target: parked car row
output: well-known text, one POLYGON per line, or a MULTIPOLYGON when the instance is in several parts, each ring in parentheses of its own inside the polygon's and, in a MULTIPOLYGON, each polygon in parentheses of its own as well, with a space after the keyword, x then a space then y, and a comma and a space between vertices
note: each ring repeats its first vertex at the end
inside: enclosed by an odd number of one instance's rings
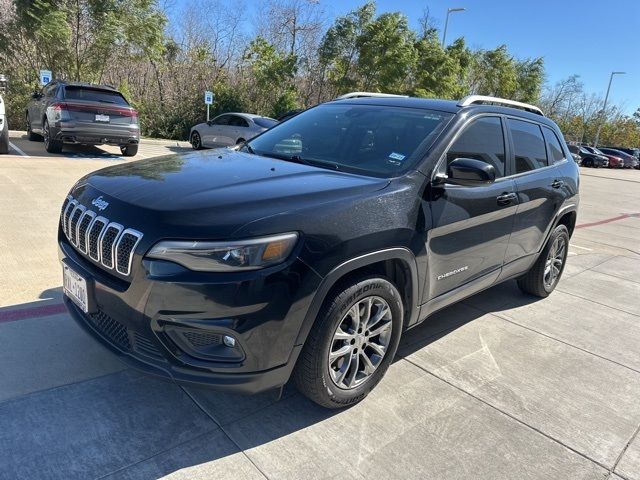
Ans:
POLYGON ((586 145, 567 145, 575 161, 581 166, 595 168, 631 168, 640 169, 640 149, 604 147, 597 148, 586 145))
POLYGON ((191 128, 189 139, 193 149, 198 150, 204 148, 212 148, 239 145, 252 138, 275 125, 279 122, 274 119, 253 114, 232 112, 220 115, 207 122, 200 123, 191 128))

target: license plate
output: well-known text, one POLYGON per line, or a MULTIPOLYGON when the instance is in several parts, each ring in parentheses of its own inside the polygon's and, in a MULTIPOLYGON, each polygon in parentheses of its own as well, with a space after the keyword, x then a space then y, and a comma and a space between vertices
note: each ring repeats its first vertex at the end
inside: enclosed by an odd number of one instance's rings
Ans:
POLYGON ((86 279, 73 270, 65 264, 63 264, 63 291, 72 301, 86 313, 88 312, 88 300, 87 283, 86 279))
POLYGON ((110 121, 110 117, 109 115, 97 114, 95 116, 95 121, 98 122, 108 123, 110 121))

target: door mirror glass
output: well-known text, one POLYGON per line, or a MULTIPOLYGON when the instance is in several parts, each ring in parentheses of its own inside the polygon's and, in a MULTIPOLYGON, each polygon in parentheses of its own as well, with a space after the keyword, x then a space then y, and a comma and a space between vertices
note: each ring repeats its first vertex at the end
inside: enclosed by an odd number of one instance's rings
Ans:
POLYGON ((467 158, 457 158, 449 163, 447 170, 447 177, 446 182, 451 184, 467 186, 481 185, 493 183, 496 177, 496 172, 494 167, 488 163, 479 160, 467 158))

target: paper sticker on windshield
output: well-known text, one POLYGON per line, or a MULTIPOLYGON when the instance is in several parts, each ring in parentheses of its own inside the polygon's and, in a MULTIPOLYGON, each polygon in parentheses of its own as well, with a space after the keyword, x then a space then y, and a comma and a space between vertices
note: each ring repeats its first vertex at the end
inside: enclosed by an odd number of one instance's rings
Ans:
POLYGON ((405 155, 404 155, 397 153, 393 152, 387 157, 394 160, 401 161, 405 159, 405 155))

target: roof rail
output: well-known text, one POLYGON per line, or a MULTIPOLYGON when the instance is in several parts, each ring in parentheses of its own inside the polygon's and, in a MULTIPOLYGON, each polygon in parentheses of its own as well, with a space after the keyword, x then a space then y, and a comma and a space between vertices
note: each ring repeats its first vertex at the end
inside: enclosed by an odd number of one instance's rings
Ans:
POLYGON ((529 104, 502 98, 489 96, 477 95, 469 95, 459 101, 458 106, 462 107, 477 104, 492 104, 505 106, 522 109, 529 112, 544 116, 544 114, 539 107, 529 104))
POLYGON ((374 92, 350 92, 337 97, 336 100, 356 98, 369 97, 408 97, 405 95, 401 95, 384 93, 374 92))

